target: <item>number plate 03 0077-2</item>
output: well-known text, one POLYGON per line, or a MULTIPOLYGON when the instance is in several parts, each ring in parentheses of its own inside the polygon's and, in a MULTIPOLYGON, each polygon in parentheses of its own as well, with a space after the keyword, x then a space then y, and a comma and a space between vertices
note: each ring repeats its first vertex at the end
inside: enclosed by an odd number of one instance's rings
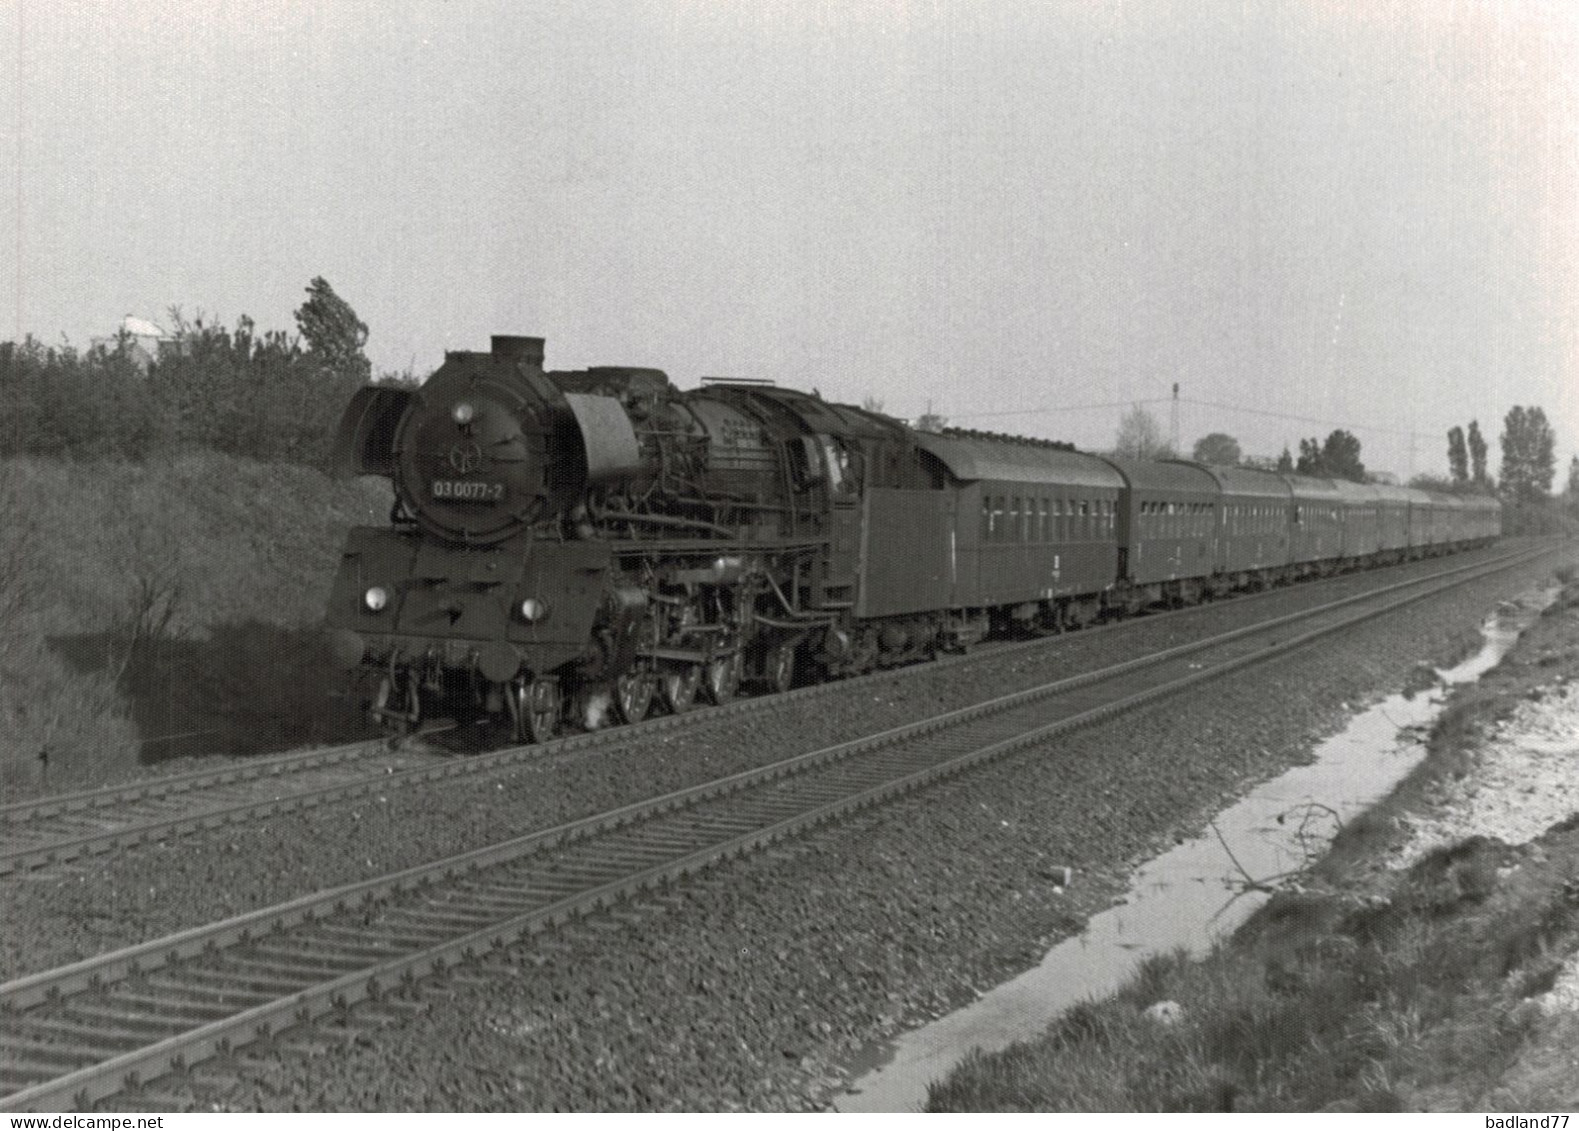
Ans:
POLYGON ((461 480, 433 480, 431 486, 432 497, 436 500, 459 502, 490 503, 502 500, 505 493, 504 484, 498 482, 461 480))

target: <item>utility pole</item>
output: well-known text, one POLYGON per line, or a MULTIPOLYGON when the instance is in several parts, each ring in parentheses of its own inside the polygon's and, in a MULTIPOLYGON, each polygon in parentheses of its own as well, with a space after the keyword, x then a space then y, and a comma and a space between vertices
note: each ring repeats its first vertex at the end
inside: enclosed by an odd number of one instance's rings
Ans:
POLYGON ((1180 442, 1180 403, 1179 399, 1180 385, 1176 381, 1172 386, 1172 394, 1170 428, 1170 443, 1175 457, 1181 456, 1180 442))

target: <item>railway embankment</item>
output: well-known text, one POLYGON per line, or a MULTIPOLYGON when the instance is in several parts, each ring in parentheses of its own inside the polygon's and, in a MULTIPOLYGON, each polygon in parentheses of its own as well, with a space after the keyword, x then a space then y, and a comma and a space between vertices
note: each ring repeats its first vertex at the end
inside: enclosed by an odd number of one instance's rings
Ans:
POLYGON ((215 754, 250 754, 342 738, 362 730, 360 712, 328 692, 342 685, 320 636, 323 607, 347 525, 381 519, 387 508, 387 488, 367 481, 336 481, 309 467, 193 451, 136 463, 15 457, 0 464, 0 790, 8 801, 129 780, 168 768, 172 760, 215 754))
POLYGON ((1426 758, 1385 800, 1343 829, 1328 853, 1302 874, 1284 880, 1270 901, 1229 940, 1198 961, 1178 954, 1152 960, 1115 996, 1066 1011, 1041 1038, 968 1062, 929 1093, 931 1110, 1399 1110, 1531 1112, 1579 1107, 1579 780, 1579 583, 1568 565, 1563 590, 1493 671, 1456 691, 1429 735, 1426 758))

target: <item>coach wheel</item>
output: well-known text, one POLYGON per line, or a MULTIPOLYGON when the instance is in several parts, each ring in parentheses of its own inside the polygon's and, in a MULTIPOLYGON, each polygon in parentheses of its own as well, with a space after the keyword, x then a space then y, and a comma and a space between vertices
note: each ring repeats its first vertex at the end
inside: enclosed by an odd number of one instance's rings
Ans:
POLYGON ((650 710, 655 691, 655 678, 649 670, 632 669, 616 677, 614 687, 615 704, 622 719, 627 723, 633 724, 644 720, 650 710))
POLYGON ((792 688, 795 676, 796 652, 796 644, 786 643, 775 648, 770 654, 767 667, 767 680, 770 690, 776 693, 786 692, 792 688))
POLYGON ((715 704, 722 705, 734 697, 739 687, 743 665, 743 655, 737 650, 725 656, 716 658, 708 662, 706 666, 704 683, 707 696, 715 704))
POLYGON ((697 664, 684 664, 665 671, 660 678, 665 702, 673 714, 680 714, 689 710, 694 704, 702 677, 702 667, 697 664))

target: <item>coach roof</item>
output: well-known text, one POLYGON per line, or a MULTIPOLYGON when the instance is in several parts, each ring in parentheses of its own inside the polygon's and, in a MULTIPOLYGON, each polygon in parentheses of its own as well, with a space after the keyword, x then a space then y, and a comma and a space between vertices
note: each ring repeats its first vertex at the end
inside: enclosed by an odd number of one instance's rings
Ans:
POLYGON ((1214 478, 1224 495, 1242 498, 1249 497, 1262 497, 1285 501, 1289 500, 1291 493, 1288 483, 1279 475, 1270 471, 1234 466, 1213 465, 1189 460, 1175 460, 1171 462, 1201 469, 1214 478))
POLYGON ((1120 471, 1132 488, 1149 492, 1201 496, 1215 499, 1222 494, 1217 481, 1198 465, 1181 462, 1150 462, 1117 457, 1103 457, 1105 461, 1120 471))
POLYGON ((984 480, 1122 489, 1125 481, 1101 459, 1078 452, 1010 441, 975 437, 955 437, 919 432, 914 434, 916 446, 940 460, 956 478, 962 481, 984 480))

